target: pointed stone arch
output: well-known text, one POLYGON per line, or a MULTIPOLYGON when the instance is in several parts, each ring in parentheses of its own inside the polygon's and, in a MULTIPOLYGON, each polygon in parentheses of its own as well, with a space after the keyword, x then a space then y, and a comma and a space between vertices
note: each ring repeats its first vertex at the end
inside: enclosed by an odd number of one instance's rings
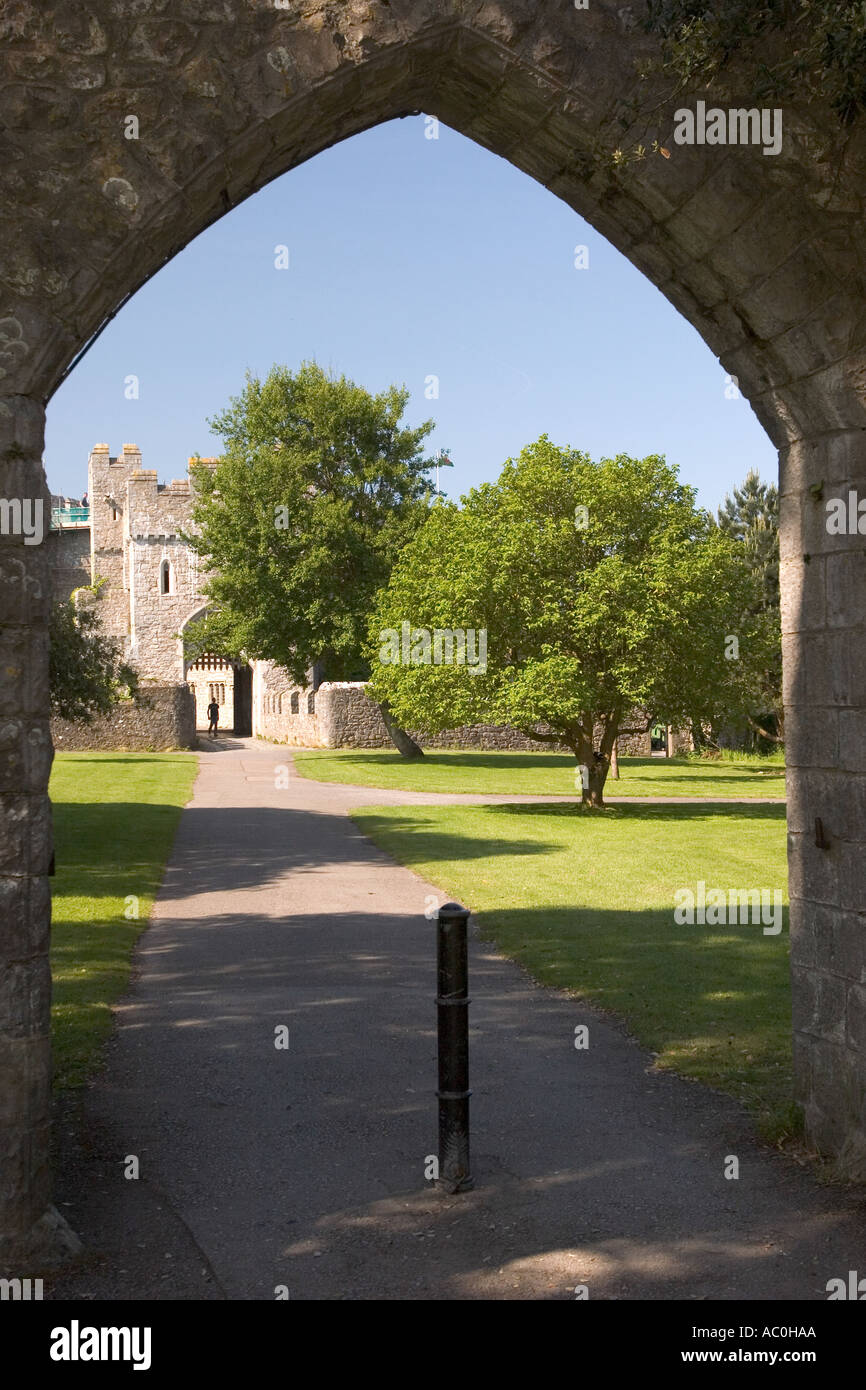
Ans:
MULTIPOLYGON (((49 500, 41 465, 45 403, 108 320, 143 282, 208 225, 277 176, 346 137, 393 117, 425 111, 519 166, 580 213, 648 276, 703 337, 744 392, 780 453, 795 1027, 798 1082, 812 1139, 841 1158, 851 1175, 866 1176, 866 989, 863 985, 866 884, 866 642, 862 537, 826 533, 820 498, 866 490, 866 271, 861 232, 866 191, 862 133, 853 133, 842 179, 828 154, 836 131, 829 113, 790 110, 783 153, 768 159, 759 149, 677 147, 674 157, 614 168, 610 151, 646 134, 645 124, 628 130, 636 60, 652 49, 628 6, 597 0, 586 10, 560 0, 353 0, 347 4, 225 0, 167 8, 157 0, 92 0, 83 8, 50 1, 4 20, 4 157, 0 164, 0 229, 8 252, 0 289, 0 489, 6 496, 49 500)), ((13 535, 1 537, 0 562, 4 611, 2 818, 17 830, 0 870, 8 923, 0 947, 18 969, 20 1005, 0 1019, 0 1072, 4 1116, 0 1162, 12 1176, 0 1190, 1 1248, 18 1253, 54 1246, 61 1238, 51 1208, 47 1154, 49 1073, 46 929, 50 836, 45 556, 13 535)), ((663 140, 671 132, 673 111, 662 102, 653 118, 663 140)))

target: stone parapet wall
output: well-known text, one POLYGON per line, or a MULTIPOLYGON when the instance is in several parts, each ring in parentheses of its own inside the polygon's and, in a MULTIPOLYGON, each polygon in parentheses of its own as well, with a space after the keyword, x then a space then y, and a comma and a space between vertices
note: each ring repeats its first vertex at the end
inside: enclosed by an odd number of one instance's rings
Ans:
POLYGON ((343 747, 372 748, 393 746, 377 705, 366 696, 364 683, 326 682, 321 685, 317 693, 317 716, 322 747, 338 748, 343 747))
POLYGON ((252 699, 253 705, 253 730, 256 735, 274 742, 291 746, 315 748, 322 746, 318 714, 320 696, 308 687, 300 687, 283 667, 269 661, 257 660, 252 663, 253 669, 252 699), (296 697, 297 713, 292 713, 292 696, 296 697), (311 694, 314 708, 309 710, 311 694))
POLYGON ((520 731, 508 726, 480 724, 463 726, 433 734, 422 731, 411 731, 411 736, 425 748, 438 749, 468 749, 535 752, 547 750, 556 751, 568 751, 563 744, 552 744, 533 739, 520 731))
POLYGON ((275 714, 260 715, 257 732, 260 737, 273 742, 301 748, 317 748, 330 745, 322 745, 317 716, 301 713, 297 715, 275 714))
MULTIPOLYGON (((256 684, 257 700, 256 733, 264 738, 297 747, 326 748, 389 748, 393 746, 377 705, 365 694, 365 682, 324 682, 315 693, 315 714, 308 713, 308 690, 298 688, 286 671, 270 663, 256 663, 256 684), (292 693, 298 696, 298 714, 291 713, 292 693)), ((433 749, 468 749, 536 752, 545 750, 569 752, 565 745, 537 740, 509 726, 478 724, 432 733, 410 729, 411 737, 423 747, 433 749)), ((620 756, 649 756, 651 751, 650 733, 624 734, 617 742, 620 756)), ((684 731, 672 735, 676 750, 691 747, 690 735, 684 731)), ((549 732, 548 726, 538 725, 540 732, 549 732)))
POLYGON ((120 703, 109 715, 98 717, 91 723, 72 722, 55 718, 51 722, 51 736, 56 751, 123 750, 155 751, 196 747, 195 700, 187 685, 153 685, 143 687, 139 700, 120 703))

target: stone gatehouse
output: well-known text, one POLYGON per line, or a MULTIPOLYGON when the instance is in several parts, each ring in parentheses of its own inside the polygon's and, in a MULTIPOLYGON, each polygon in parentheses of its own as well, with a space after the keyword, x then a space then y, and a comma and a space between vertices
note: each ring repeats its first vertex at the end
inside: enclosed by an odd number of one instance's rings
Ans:
MULTIPOLYGON (((188 684, 195 698, 197 727, 207 727, 207 706, 215 698, 221 710, 220 727, 242 734, 254 733, 256 664, 231 661, 218 654, 205 654, 193 664, 184 656, 183 639, 186 628, 207 611, 208 602, 202 591, 199 557, 183 536, 192 530, 193 491, 190 476, 161 484, 157 470, 143 467, 141 452, 135 444, 124 444, 119 455, 112 456, 106 443, 95 444, 89 456, 86 505, 67 503, 52 508, 52 586, 55 597, 65 598, 81 585, 99 585, 98 610, 107 633, 123 642, 125 657, 139 671, 145 683, 170 687, 188 684)), ((214 459, 194 460, 212 466, 214 459)))

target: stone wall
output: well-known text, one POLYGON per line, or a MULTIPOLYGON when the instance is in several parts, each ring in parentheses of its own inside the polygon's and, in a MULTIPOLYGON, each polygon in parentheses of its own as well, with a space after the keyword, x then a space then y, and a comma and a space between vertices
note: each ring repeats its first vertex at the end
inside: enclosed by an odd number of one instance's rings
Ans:
POLYGON ((51 596, 54 601, 66 601, 76 589, 91 584, 91 540, 89 528, 81 526, 50 532, 45 541, 51 596))
MULTIPOLYGON (((435 734, 413 732, 412 736, 426 748, 468 748, 537 752, 542 750, 569 752, 565 744, 560 743, 552 744, 533 739, 526 734, 508 726, 482 725, 463 726, 435 734)), ((648 757, 651 753, 651 736, 649 732, 623 735, 616 740, 619 757, 632 756, 648 757)), ((685 732, 672 735, 677 749, 691 746, 690 736, 685 732)), ((596 747, 600 743, 601 729, 596 727, 596 747)), ((549 726, 539 725, 539 732, 549 732, 549 726)))
POLYGON ((411 736, 425 748, 436 749, 468 749, 539 752, 546 748, 555 751, 562 751, 562 745, 544 744, 529 737, 516 729, 506 726, 480 724, 460 727, 432 734, 421 731, 411 731, 411 736))
POLYGON ((130 750, 155 751, 196 747, 195 701, 191 690, 185 685, 143 685, 138 702, 124 701, 108 715, 97 718, 89 724, 56 719, 51 720, 51 735, 56 752, 94 750, 130 750))
POLYGON ((309 687, 299 687, 287 671, 273 662, 253 661, 253 733, 272 741, 298 747, 323 747, 320 721, 321 703, 325 686, 315 692, 309 687), (292 713, 295 705, 298 712, 292 713))
MULTIPOLYGON (((309 710, 308 704, 312 691, 298 687, 287 673, 272 663, 258 662, 254 664, 254 700, 257 712, 254 733, 272 741, 300 747, 345 748, 389 748, 393 746, 377 706, 365 694, 365 682, 324 682, 314 696, 315 713, 309 710), (292 713, 293 697, 297 699, 298 713, 292 713)), ((566 745, 543 743, 509 726, 478 724, 432 734, 418 730, 409 731, 416 742, 429 749, 469 749, 538 752, 546 750, 568 752, 566 745)), ((648 733, 625 735, 618 740, 619 756, 650 756, 650 737, 648 733)), ((672 742, 677 749, 691 747, 690 735, 683 731, 673 733, 672 742)))
POLYGON ((365 683, 327 682, 321 685, 317 694, 317 706, 321 746, 331 748, 350 747, 363 748, 394 747, 377 705, 365 695, 365 683))

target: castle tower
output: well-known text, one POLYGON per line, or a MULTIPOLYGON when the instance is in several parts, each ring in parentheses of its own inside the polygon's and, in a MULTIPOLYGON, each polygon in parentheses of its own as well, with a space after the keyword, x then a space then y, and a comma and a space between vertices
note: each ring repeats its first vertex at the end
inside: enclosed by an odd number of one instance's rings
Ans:
POLYGON ((107 444, 97 444, 90 453, 88 472, 91 530, 91 570, 93 578, 107 581, 101 591, 100 613, 107 633, 124 641, 126 656, 145 678, 176 684, 184 680, 184 662, 178 634, 192 615, 205 607, 205 600, 199 591, 199 569, 196 555, 180 535, 191 526, 193 495, 188 477, 160 486, 156 470, 143 468, 141 452, 136 444, 124 444, 120 456, 111 458, 107 444))
POLYGON ((126 479, 135 467, 140 467, 140 452, 136 445, 124 445, 121 458, 110 458, 108 443, 94 445, 88 460, 88 499, 90 508, 91 582, 101 579, 107 580, 101 594, 100 615, 106 631, 111 636, 125 640, 129 632, 128 604, 125 581, 124 508, 126 479))

